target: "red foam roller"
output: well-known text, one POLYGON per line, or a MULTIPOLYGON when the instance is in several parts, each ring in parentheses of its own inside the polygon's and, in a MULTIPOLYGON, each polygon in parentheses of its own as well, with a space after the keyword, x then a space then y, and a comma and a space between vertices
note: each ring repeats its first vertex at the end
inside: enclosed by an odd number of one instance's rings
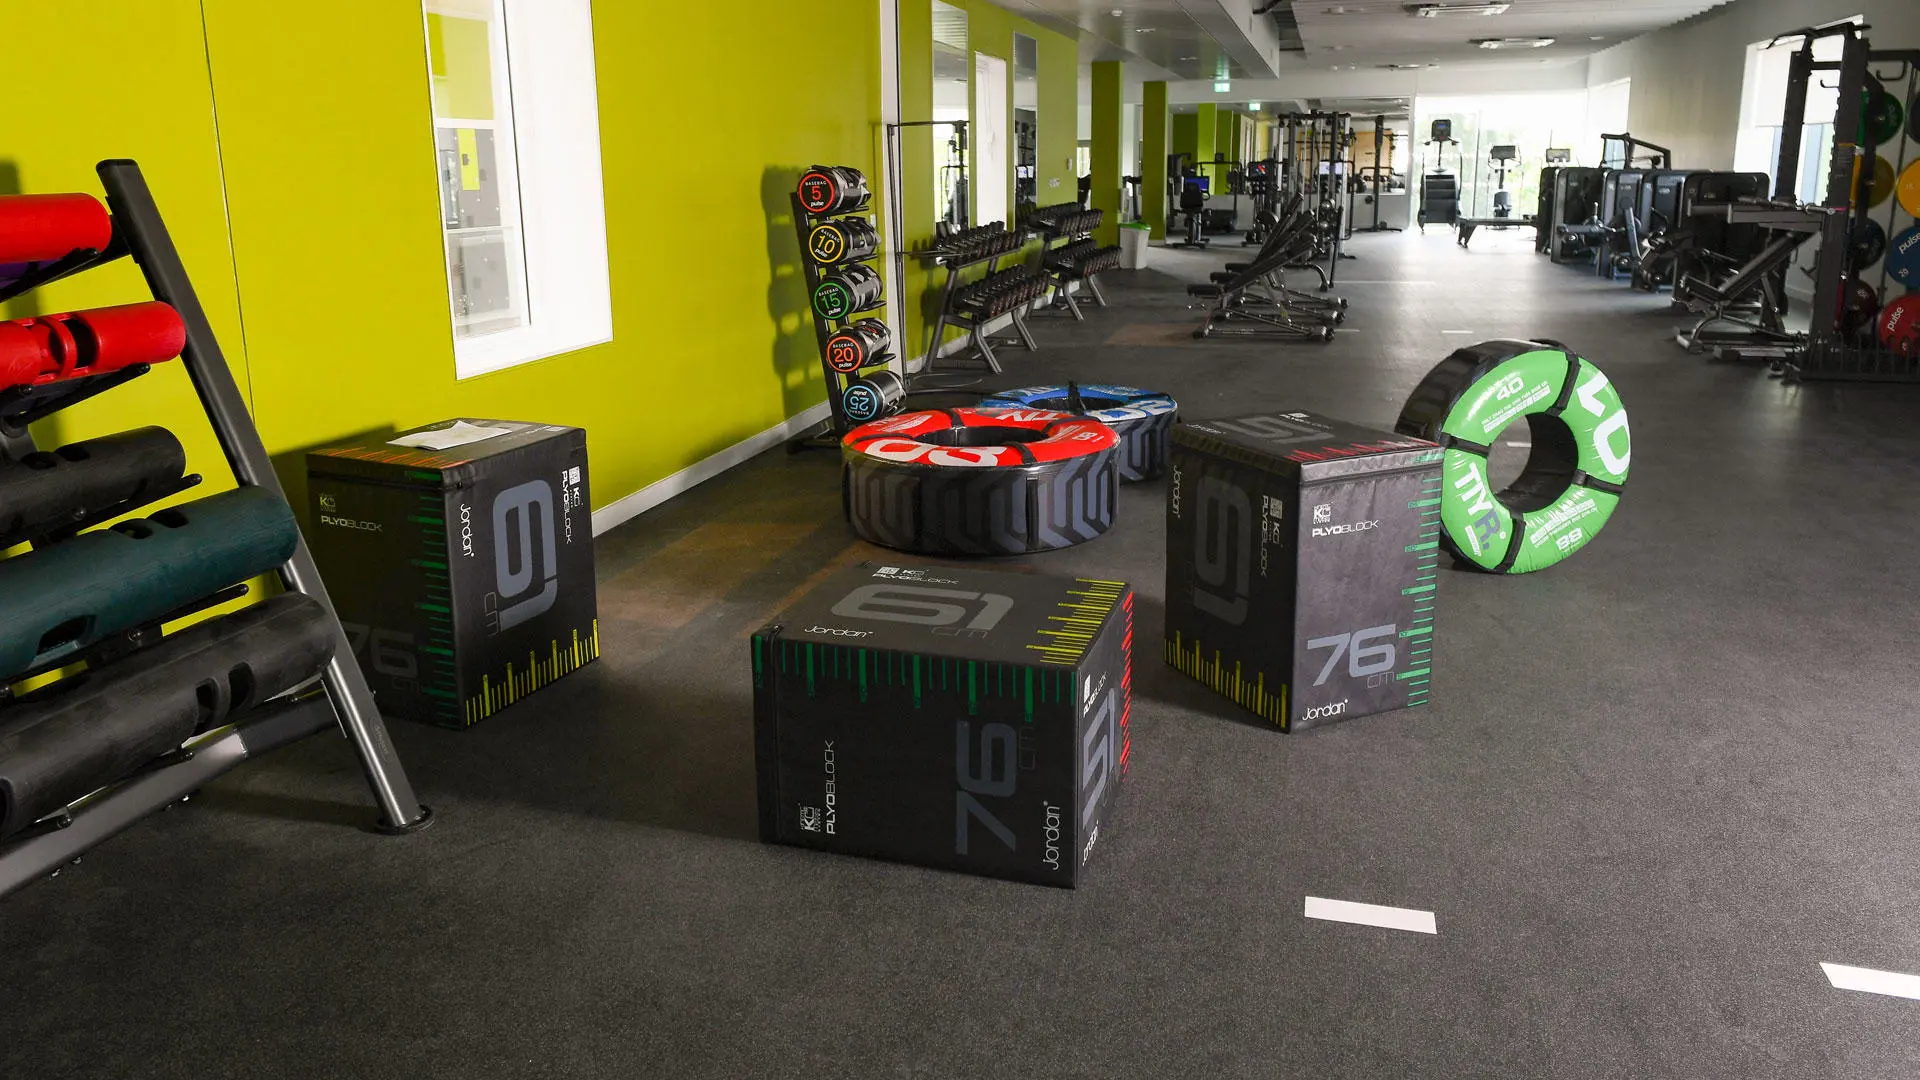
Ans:
POLYGON ((111 240, 112 226, 107 210, 98 200, 88 194, 0 195, 0 265, 59 259, 79 248, 105 249, 111 240))
POLYGON ((0 323, 0 388, 110 372, 137 364, 162 362, 178 356, 185 344, 185 327, 178 314, 166 303, 152 301, 0 323))

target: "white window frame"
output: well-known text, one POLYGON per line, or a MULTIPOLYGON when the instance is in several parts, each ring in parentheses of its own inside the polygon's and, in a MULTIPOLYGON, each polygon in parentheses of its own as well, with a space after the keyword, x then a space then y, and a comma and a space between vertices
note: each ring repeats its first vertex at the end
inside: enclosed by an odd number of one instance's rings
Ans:
MULTIPOLYGON (((491 334, 454 340, 457 378, 466 379, 612 341, 613 332, 590 0, 503 0, 507 72, 496 74, 496 84, 510 84, 510 104, 503 106, 497 93, 495 110, 510 109, 495 130, 511 131, 511 144, 496 146, 496 152, 516 157, 520 231, 525 257, 525 325, 491 334)), ((448 282, 449 333, 452 329, 452 285, 448 282)), ((425 0, 422 16, 438 9, 432 0, 425 0)))

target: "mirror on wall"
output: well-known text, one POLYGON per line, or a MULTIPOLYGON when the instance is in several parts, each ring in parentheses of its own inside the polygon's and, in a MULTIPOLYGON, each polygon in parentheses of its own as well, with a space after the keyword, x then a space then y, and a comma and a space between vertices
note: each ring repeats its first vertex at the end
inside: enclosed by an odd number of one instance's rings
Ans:
POLYGON ((1017 216, 1038 205, 1038 122, 1038 41, 1017 32, 1013 37, 1013 95, 1014 208, 1017 216))
POLYGON ((954 231, 970 225, 968 167, 968 130, 971 66, 967 11, 941 0, 931 0, 932 32, 933 147, 934 202, 936 223, 954 231))

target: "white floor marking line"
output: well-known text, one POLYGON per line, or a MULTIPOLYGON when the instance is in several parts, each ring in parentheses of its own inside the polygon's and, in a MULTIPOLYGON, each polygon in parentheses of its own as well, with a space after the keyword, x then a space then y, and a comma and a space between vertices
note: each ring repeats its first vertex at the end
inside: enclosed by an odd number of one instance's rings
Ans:
POLYGON ((1911 999, 1920 1000, 1920 976, 1827 963, 1821 963, 1821 967, 1835 988, 1911 999))
POLYGON ((1450 335, 1469 335, 1475 332, 1468 329, 1443 329, 1439 333, 1450 335))
POLYGON ((1416 280, 1358 279, 1338 279, 1335 283, 1335 287, 1347 285, 1374 285, 1383 284, 1423 286, 1437 284, 1430 280, 1416 280))
POLYGON ((1308 918, 1351 923, 1428 934, 1438 934, 1434 912, 1335 900, 1306 896, 1304 914, 1308 918))
POLYGON ((1343 328, 1335 327, 1335 333, 1353 333, 1362 332, 1357 328, 1343 328))

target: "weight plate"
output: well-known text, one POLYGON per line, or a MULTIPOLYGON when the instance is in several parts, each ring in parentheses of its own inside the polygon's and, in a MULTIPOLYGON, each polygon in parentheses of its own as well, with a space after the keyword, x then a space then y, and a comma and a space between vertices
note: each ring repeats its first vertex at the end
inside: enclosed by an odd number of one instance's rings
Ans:
POLYGON ((1609 380, 1589 362, 1557 347, 1535 342, 1496 340, 1458 350, 1430 371, 1404 406, 1395 431, 1439 442, 1444 446, 1441 518, 1444 545, 1467 565, 1490 572, 1515 574, 1539 570, 1563 560, 1592 541, 1616 508, 1630 465, 1631 439, 1626 412, 1609 380), (1493 492, 1486 471, 1488 450, 1506 426, 1524 417, 1530 426, 1532 449, 1522 474, 1505 490, 1493 492))
MULTIPOLYGON (((1133 387, 1103 384, 1079 385, 1085 415, 1111 426, 1122 441, 1118 475, 1123 484, 1160 476, 1166 465, 1170 432, 1177 416, 1177 404, 1170 396, 1133 387)), ((998 392, 980 403, 984 407, 1021 407, 1066 410, 1071 396, 1066 385, 1046 385, 998 392)))
POLYGON ((1864 140, 1869 146, 1876 146, 1898 136, 1905 120, 1905 110, 1897 97, 1883 90, 1877 92, 1868 87, 1863 87, 1861 121, 1864 140))
POLYGON ((1840 302, 1839 321, 1843 330, 1852 333, 1873 326, 1880 309, 1881 299, 1878 290, 1867 282, 1855 279, 1850 284, 1840 302))
POLYGON ((1920 293, 1911 293, 1886 305, 1879 318, 1877 330, 1880 343, 1887 348, 1903 356, 1920 356, 1920 293))
MULTIPOLYGON (((1905 166, 1896 184, 1896 202, 1910 215, 1920 219, 1920 159, 1905 166)), ((1920 141, 1920 136, 1916 136, 1916 141, 1920 141)))
MULTIPOLYGON (((1867 182, 1866 198, 1868 207, 1876 207, 1885 201, 1894 190, 1896 177, 1893 165, 1883 156, 1875 153, 1870 177, 1867 182)), ((1858 191, 1861 184, 1861 174, 1865 158, 1863 154, 1855 157, 1853 175, 1854 191, 1858 191)))
POLYGON ((1860 219, 1852 226, 1852 242, 1848 248, 1852 271, 1858 272, 1876 264, 1885 253, 1887 242, 1885 230, 1876 222, 1869 219, 1860 219))
POLYGON ((1912 226, 1898 234, 1894 239, 1888 257, 1887 270, 1891 277, 1909 290, 1920 289, 1920 226, 1912 226))

